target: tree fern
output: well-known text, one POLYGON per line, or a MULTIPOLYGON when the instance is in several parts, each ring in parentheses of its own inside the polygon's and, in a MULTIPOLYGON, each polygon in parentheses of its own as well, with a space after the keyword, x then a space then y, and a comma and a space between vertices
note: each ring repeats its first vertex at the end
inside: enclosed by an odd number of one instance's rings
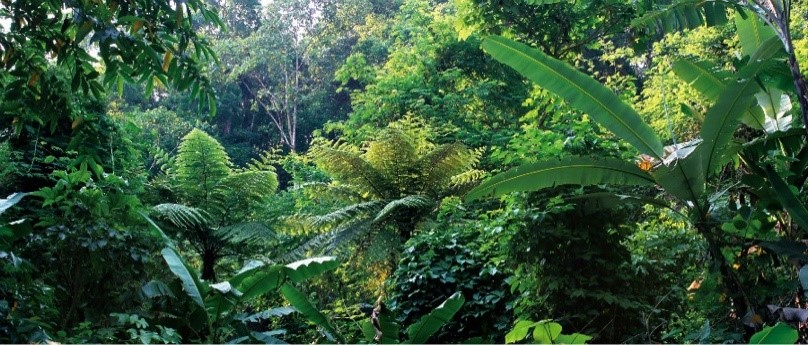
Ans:
POLYGON ((407 119, 390 125, 379 133, 375 140, 363 143, 364 149, 344 142, 319 139, 313 141, 309 155, 318 167, 327 172, 335 180, 328 189, 353 191, 352 196, 348 205, 327 214, 311 217, 310 225, 321 232, 302 247, 307 251, 319 247, 332 250, 347 242, 370 236, 368 243, 374 243, 371 238, 391 228, 404 241, 411 236, 417 224, 431 213, 441 199, 455 193, 459 184, 478 179, 483 173, 474 169, 483 151, 470 149, 459 143, 436 145, 426 139, 433 131, 421 123, 407 119))
POLYGON ((211 280, 215 277, 213 268, 218 258, 224 255, 222 251, 234 245, 254 242, 260 239, 268 239, 275 236, 266 226, 254 221, 254 214, 267 196, 275 192, 278 186, 277 177, 271 166, 271 153, 266 153, 243 169, 234 169, 227 154, 221 144, 212 137, 201 130, 194 129, 182 139, 176 159, 176 173, 167 176, 176 191, 174 198, 183 204, 162 204, 155 207, 154 212, 178 230, 178 234, 189 240, 203 259, 203 278, 211 280))

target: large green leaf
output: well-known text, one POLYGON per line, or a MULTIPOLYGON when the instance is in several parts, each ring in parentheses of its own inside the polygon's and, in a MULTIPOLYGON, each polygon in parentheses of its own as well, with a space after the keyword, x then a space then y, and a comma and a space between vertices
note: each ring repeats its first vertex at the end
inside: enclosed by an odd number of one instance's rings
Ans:
MULTIPOLYGON (((713 173, 719 166, 725 152, 726 147, 736 130, 742 114, 747 111, 755 98, 754 95, 761 89, 755 78, 759 72, 765 68, 769 61, 752 61, 739 72, 739 80, 729 83, 716 102, 705 115, 705 121, 700 133, 703 140, 703 151, 704 167, 708 175, 713 173)), ((777 52, 773 49, 769 54, 762 55, 762 57, 771 57, 777 52)), ((760 49, 769 49, 767 45, 760 49)))
POLYGON ((626 104, 608 88, 564 62, 555 59, 524 44, 497 36, 489 36, 482 43, 482 48, 496 59, 510 66, 543 88, 563 98, 569 105, 586 113, 599 123, 635 147, 642 152, 660 159, 663 154, 663 145, 658 137, 633 108, 626 104))
POLYGON ((652 185, 656 183, 648 173, 631 163, 612 158, 602 159, 583 157, 574 157, 557 160, 543 161, 518 167, 495 176, 485 181, 479 186, 471 190, 465 197, 467 201, 486 196, 497 196, 516 191, 533 191, 564 184, 592 185, 605 184, 628 185, 652 185))
POLYGON ((230 279, 229 283, 241 293, 240 299, 246 301, 271 291, 276 290, 284 283, 286 277, 283 266, 261 266, 241 273, 230 279))
POLYGON ((344 342, 325 316, 312 305, 307 296, 288 283, 285 283, 281 288, 281 293, 287 300, 294 307, 308 320, 321 328, 332 341, 339 340, 340 342, 344 342))
POLYGON ((782 322, 778 322, 775 326, 771 327, 766 326, 764 329, 754 334, 750 339, 749 344, 795 344, 798 338, 798 331, 782 322))
POLYGON ((204 283, 198 279, 196 272, 186 264, 174 250, 170 248, 164 248, 161 252, 163 257, 169 266, 169 269, 179 278, 182 283, 183 289, 188 296, 199 306, 205 310, 205 305, 203 298, 208 289, 204 283))
POLYGON ((421 317, 418 321, 407 328, 408 340, 406 343, 413 344, 422 344, 427 342, 432 335, 444 325, 449 322, 466 301, 461 293, 456 292, 440 305, 428 314, 421 317))
POLYGON ((730 7, 738 7, 738 6, 728 2, 712 0, 679 0, 668 6, 660 9, 647 12, 645 15, 632 21, 632 26, 649 28, 654 32, 661 34, 690 29, 705 25, 711 26, 720 25, 727 22, 726 10, 730 7))
POLYGON ((678 77, 687 83, 712 102, 716 101, 725 88, 726 84, 725 79, 728 73, 721 71, 716 64, 710 61, 701 61, 695 62, 685 59, 681 59, 673 62, 672 69, 678 77))
POLYGON ((743 55, 750 56, 768 39, 776 36, 776 34, 772 28, 765 25, 765 23, 755 14, 748 10, 736 12, 735 19, 735 23, 743 55))
POLYGON ((765 168, 766 175, 774 190, 776 192, 775 195, 792 218, 805 232, 808 232, 808 210, 780 176, 769 164, 765 168))
POLYGON ((340 263, 335 257, 329 256, 324 257, 319 257, 311 258, 294 262, 285 266, 284 271, 291 281, 297 283, 321 274, 327 271, 332 270, 338 267, 340 263))

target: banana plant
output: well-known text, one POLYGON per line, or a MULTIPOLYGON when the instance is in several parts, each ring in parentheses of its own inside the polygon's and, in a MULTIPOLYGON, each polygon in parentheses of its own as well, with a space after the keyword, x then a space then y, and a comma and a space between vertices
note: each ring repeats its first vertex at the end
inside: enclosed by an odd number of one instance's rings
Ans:
MULTIPOLYGON (((165 242, 166 246, 161 253, 170 270, 179 280, 184 293, 194 306, 194 310, 188 317, 189 324, 196 334, 205 335, 205 343, 221 343, 225 340, 236 343, 250 340, 269 343, 283 343, 276 336, 279 332, 261 332, 249 331, 244 327, 232 327, 245 333, 234 339, 223 339, 225 335, 220 333, 221 328, 249 320, 289 314, 291 312, 298 312, 308 321, 319 327, 320 331, 332 342, 344 342, 329 320, 315 308, 306 295, 296 288, 295 285, 339 266, 337 259, 333 257, 319 257, 302 260, 286 265, 268 265, 258 261, 251 261, 235 275, 228 280, 213 284, 201 279, 198 272, 184 261, 171 240, 151 220, 146 217, 152 228, 165 242), (257 298, 272 293, 281 295, 289 302, 293 309, 282 307, 259 312, 245 317, 236 318, 238 310, 257 298)), ((154 290, 154 284, 150 283, 150 290, 154 290)))
POLYGON ((521 166, 492 177, 467 193, 465 199, 469 201, 488 196, 498 196, 515 191, 534 191, 566 184, 585 186, 606 184, 630 186, 657 186, 686 205, 691 222, 706 239, 713 259, 723 276, 723 280, 734 298, 740 298, 736 305, 743 305, 740 309, 751 306, 742 286, 721 252, 718 237, 721 231, 716 220, 711 218, 711 208, 715 194, 708 192, 707 183, 732 157, 735 151, 730 144, 734 133, 744 114, 750 111, 756 94, 762 90, 757 76, 769 68, 783 56, 782 46, 763 43, 754 52, 748 62, 730 80, 721 80, 723 86, 714 96, 714 103, 705 115, 699 139, 665 148, 656 134, 641 119, 638 113, 610 90, 595 80, 572 67, 524 44, 502 37, 492 36, 485 39, 482 44, 483 49, 499 61, 508 65, 544 89, 561 97, 572 107, 584 112, 607 129, 633 146, 657 164, 639 166, 634 163, 614 158, 570 157, 560 160, 541 160, 535 163, 521 166))
POLYGON ((640 28, 646 28, 658 33, 665 33, 689 29, 704 25, 710 26, 723 24, 728 21, 728 9, 736 12, 736 25, 738 16, 755 23, 754 27, 737 28, 743 45, 744 41, 757 40, 763 41, 768 37, 757 29, 765 28, 785 52, 788 70, 791 76, 790 81, 796 92, 798 102, 800 105, 803 122, 808 124, 808 88, 798 60, 790 29, 793 0, 677 0, 652 0, 643 4, 652 6, 651 10, 641 17, 634 20, 632 26, 640 28))

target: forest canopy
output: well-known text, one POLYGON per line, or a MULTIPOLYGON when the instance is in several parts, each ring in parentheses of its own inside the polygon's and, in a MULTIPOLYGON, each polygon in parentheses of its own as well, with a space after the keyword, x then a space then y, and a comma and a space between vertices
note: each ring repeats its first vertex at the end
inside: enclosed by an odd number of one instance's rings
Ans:
POLYGON ((0 343, 798 343, 808 342, 808 193, 808 91, 804 71, 808 62, 808 5, 804 1, 588 0, 184 0, 0 1, 0 339, 0 343))

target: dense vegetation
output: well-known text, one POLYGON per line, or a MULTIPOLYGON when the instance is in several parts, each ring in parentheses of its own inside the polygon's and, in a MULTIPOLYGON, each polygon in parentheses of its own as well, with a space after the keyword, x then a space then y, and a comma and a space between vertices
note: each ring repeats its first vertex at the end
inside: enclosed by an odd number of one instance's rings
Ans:
POLYGON ((808 64, 808 3, 794 0, 709 1, 549 0, 183 0, 38 1, 2 1, 0 14, 0 343, 624 343, 790 343, 808 341, 808 193, 808 89, 803 72, 808 64))

